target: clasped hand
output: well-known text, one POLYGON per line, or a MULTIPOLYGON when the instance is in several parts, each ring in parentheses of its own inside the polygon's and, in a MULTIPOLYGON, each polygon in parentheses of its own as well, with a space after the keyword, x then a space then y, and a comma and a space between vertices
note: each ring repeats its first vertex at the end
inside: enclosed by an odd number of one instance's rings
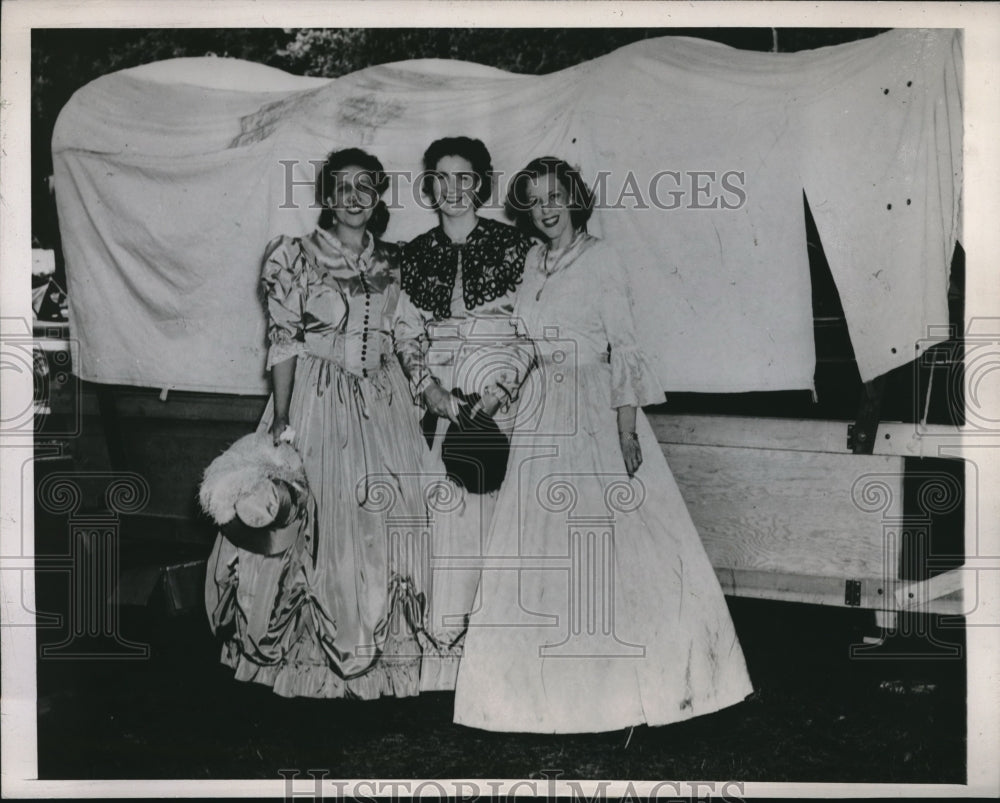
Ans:
POLYGON ((456 423, 459 415, 459 400, 440 385, 435 382, 429 385, 423 392, 423 400, 426 409, 437 416, 447 418, 456 423))
MULTIPOLYGON (((466 403, 436 383, 428 386, 422 395, 426 409, 438 416, 447 418, 453 422, 457 422, 461 404, 466 403)), ((480 410, 491 417, 495 414, 501 405, 501 401, 490 393, 484 392, 481 397, 471 409, 470 415, 474 416, 480 410)))

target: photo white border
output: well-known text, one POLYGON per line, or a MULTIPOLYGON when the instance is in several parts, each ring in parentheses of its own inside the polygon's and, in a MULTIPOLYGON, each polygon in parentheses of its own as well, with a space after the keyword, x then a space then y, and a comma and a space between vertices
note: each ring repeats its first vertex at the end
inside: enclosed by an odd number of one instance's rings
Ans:
MULTIPOLYGON (((31 320, 30 296, 30 168, 30 28, 61 27, 398 27, 401 18, 411 27, 911 27, 964 29, 964 246, 967 259, 966 320, 981 319, 1000 332, 1000 35, 1000 3, 712 2, 500 2, 370 2, 193 0, 166 2, 103 0, 73 3, 50 0, 8 0, 2 4, 0 63, 0 318, 31 320)), ((2 787, 4 797, 284 796, 284 781, 193 780, 177 781, 37 781, 36 777, 35 638, 32 627, 8 627, 10 612, 34 606, 33 574, 24 567, 21 532, 33 532, 33 509, 21 500, 21 466, 27 453, 24 441, 0 435, 0 601, 5 624, 0 630, 2 685, 0 696, 2 787)), ((978 533, 966 532, 966 545, 989 545, 976 580, 965 592, 978 593, 978 606, 968 619, 968 785, 744 783, 744 796, 799 797, 1000 796, 1000 704, 1000 491, 991 500, 967 495, 966 522, 978 522, 978 533)), ((962 457, 975 462, 979 489, 1000 489, 1000 432, 994 441, 962 449, 962 457)), ((32 402, 31 378, 2 371, 0 391, 5 409, 26 409, 32 402)), ((981 409, 983 416, 1000 423, 999 394, 981 409)), ((330 798, 349 790, 328 779, 322 789, 330 798)), ((466 779, 485 791, 505 788, 483 779, 466 779)), ((608 795, 628 789, 625 781, 607 787, 608 795)), ((555 793, 569 795, 572 789, 558 781, 555 793)), ((508 790, 515 795, 532 794, 527 786, 508 790)), ((641 794, 656 782, 632 785, 641 794)), ((550 791, 546 781, 539 781, 538 794, 550 791)))

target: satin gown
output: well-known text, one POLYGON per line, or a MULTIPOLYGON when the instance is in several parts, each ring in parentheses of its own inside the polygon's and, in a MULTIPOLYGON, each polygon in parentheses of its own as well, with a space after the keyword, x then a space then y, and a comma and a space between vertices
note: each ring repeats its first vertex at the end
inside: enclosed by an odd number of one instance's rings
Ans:
MULTIPOLYGON (((268 246, 261 275, 269 317, 268 366, 294 357, 296 364, 289 416, 314 501, 314 511, 295 546, 280 556, 265 557, 238 549, 220 534, 210 557, 205 601, 212 629, 225 637, 221 661, 235 670, 236 679, 266 684, 283 696, 374 698, 382 695, 407 696, 418 694, 425 581, 418 556, 428 532, 422 459, 426 447, 414 415, 409 390, 394 351, 393 333, 399 297, 398 248, 369 238, 359 257, 348 252, 331 232, 319 228, 306 238, 279 237, 268 246)), ((257 428, 268 432, 273 418, 273 396, 257 428)))

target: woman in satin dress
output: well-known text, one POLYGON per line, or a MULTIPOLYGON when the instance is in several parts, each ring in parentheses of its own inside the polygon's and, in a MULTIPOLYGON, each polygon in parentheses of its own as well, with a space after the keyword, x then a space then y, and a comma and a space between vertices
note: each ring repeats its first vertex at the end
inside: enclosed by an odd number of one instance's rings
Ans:
POLYGON ((426 513, 422 476, 425 445, 395 350, 393 333, 399 300, 398 247, 379 240, 390 215, 380 196, 389 182, 378 159, 355 148, 330 153, 317 182, 317 200, 323 208, 318 227, 306 237, 279 236, 266 247, 261 278, 268 312, 268 357, 273 391, 257 430, 291 442, 302 456, 314 506, 294 547, 272 558, 241 550, 219 535, 209 563, 205 600, 213 630, 225 636, 222 661, 235 670, 236 679, 266 684, 283 696, 373 698, 384 695, 409 696, 418 693, 423 609, 421 561, 414 557, 426 513))

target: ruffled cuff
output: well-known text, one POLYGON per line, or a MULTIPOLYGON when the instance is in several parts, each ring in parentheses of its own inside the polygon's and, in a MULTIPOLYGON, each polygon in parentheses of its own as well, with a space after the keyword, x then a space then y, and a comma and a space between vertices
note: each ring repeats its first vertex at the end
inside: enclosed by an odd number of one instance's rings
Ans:
POLYGON ((266 365, 266 369, 269 370, 275 365, 288 359, 305 353, 305 343, 295 340, 285 340, 277 342, 271 344, 268 349, 266 365))
POLYGON ((635 347, 623 348, 613 348, 610 356, 611 376, 611 406, 615 408, 629 405, 640 406, 662 403, 665 399, 665 393, 661 388, 651 365, 642 352, 635 347))

